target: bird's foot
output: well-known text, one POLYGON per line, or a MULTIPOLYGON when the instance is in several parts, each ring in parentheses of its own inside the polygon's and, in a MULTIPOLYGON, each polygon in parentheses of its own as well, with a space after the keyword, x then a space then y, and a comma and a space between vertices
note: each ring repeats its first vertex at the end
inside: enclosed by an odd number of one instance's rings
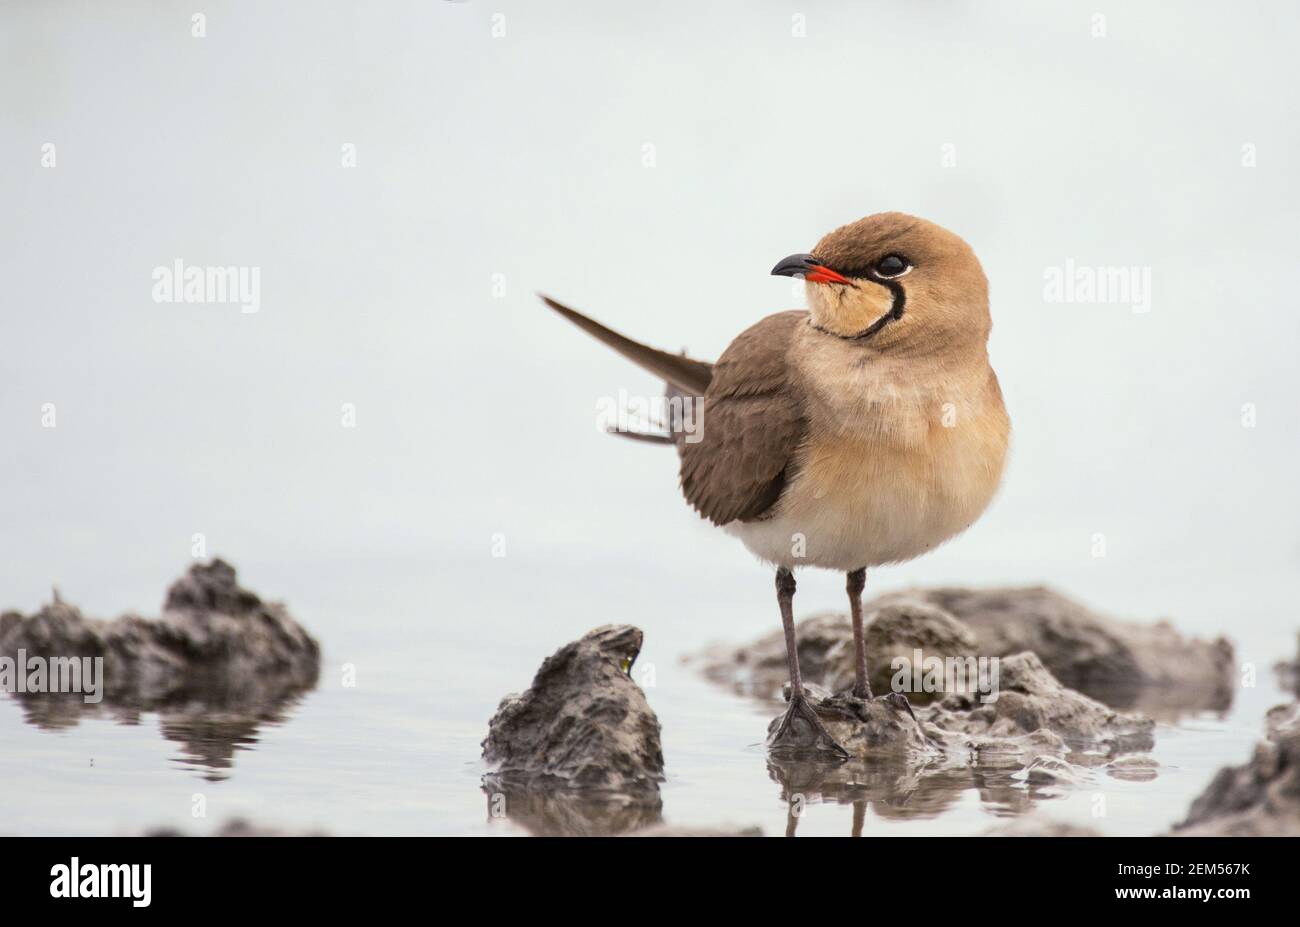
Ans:
POLYGON ((849 693, 855 698, 865 701, 870 701, 874 698, 869 682, 864 679, 854 684, 849 693))
POLYGON ((801 694, 791 697, 785 714, 770 732, 767 743, 769 751, 778 754, 798 754, 819 753, 846 760, 850 754, 826 729, 807 695, 801 694))

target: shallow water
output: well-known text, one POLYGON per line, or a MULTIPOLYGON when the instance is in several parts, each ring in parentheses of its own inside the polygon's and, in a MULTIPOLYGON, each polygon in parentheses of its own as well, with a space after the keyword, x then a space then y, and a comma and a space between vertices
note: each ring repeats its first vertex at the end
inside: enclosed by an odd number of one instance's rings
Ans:
MULTIPOLYGON (((682 826, 760 827, 765 834, 952 834, 976 834, 1006 817, 1032 810, 1114 834, 1151 835, 1177 821, 1220 766, 1244 761, 1261 735, 1263 711, 1284 698, 1263 661, 1255 688, 1243 687, 1226 715, 1193 715, 1158 727, 1153 755, 1161 767, 1151 781, 1125 781, 1093 768, 1075 788, 1044 789, 998 771, 840 768, 824 782, 806 771, 770 768, 761 740, 776 707, 738 697, 708 682, 678 660, 711 639, 746 640, 771 628, 776 615, 748 615, 750 589, 766 573, 757 566, 697 584, 645 582, 629 562, 583 568, 508 562, 437 566, 393 562, 354 574, 299 565, 240 577, 257 592, 286 599, 293 614, 321 639, 324 653, 320 684, 275 721, 250 729, 163 723, 155 712, 130 725, 95 717, 56 731, 34 727, 13 697, 0 697, 0 832, 27 834, 121 834, 165 826, 202 834, 235 815, 279 828, 347 834, 521 834, 536 831, 600 830, 606 821, 524 815, 494 820, 480 784, 479 744, 499 697, 526 687, 538 663, 558 645, 605 621, 632 621, 647 630, 637 673, 662 724, 667 774, 660 813, 633 819, 682 826), (807 795, 804 813, 792 820, 784 794, 807 795), (343 685, 343 664, 355 666, 355 686, 343 685)), ((1291 640, 1279 621, 1252 626, 1279 659, 1291 640)), ((807 580, 809 609, 834 602, 821 582, 807 580)))

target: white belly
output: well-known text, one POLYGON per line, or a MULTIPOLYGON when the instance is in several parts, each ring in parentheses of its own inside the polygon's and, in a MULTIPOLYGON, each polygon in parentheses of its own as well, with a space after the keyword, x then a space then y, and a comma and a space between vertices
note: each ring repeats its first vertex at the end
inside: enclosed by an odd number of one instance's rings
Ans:
POLYGON ((771 518, 754 522, 733 522, 724 527, 764 561, 785 567, 814 566, 845 571, 908 560, 928 551, 966 529, 984 511, 998 487, 1005 457, 1007 434, 1004 419, 931 432, 925 440, 901 445, 879 440, 814 444, 803 453, 797 475, 787 487, 771 518))

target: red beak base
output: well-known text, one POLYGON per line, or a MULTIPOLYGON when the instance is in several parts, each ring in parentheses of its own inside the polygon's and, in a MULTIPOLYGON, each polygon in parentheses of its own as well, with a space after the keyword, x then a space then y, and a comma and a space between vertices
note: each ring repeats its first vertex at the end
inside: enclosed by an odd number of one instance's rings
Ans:
POLYGON ((829 283, 848 284, 852 283, 848 279, 836 272, 822 265, 818 265, 814 264, 809 268, 809 272, 805 276, 805 280, 818 283, 829 283))

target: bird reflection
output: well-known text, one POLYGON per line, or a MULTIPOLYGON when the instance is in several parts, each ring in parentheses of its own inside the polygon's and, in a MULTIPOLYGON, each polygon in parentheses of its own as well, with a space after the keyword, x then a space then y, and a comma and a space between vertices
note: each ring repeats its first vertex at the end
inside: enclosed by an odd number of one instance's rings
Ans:
POLYGON ((769 776, 781 787, 780 797, 787 810, 786 836, 795 836, 801 816, 809 804, 830 803, 852 805, 851 835, 862 835, 868 807, 880 818, 891 820, 938 817, 973 789, 987 809, 999 817, 1027 813, 1039 803, 1061 797, 1069 791, 1056 782, 1038 781, 1026 775, 1024 762, 1005 762, 998 758, 986 760, 975 753, 968 757, 948 756, 917 758, 899 754, 837 762, 827 760, 778 758, 769 754, 767 765, 769 776))

